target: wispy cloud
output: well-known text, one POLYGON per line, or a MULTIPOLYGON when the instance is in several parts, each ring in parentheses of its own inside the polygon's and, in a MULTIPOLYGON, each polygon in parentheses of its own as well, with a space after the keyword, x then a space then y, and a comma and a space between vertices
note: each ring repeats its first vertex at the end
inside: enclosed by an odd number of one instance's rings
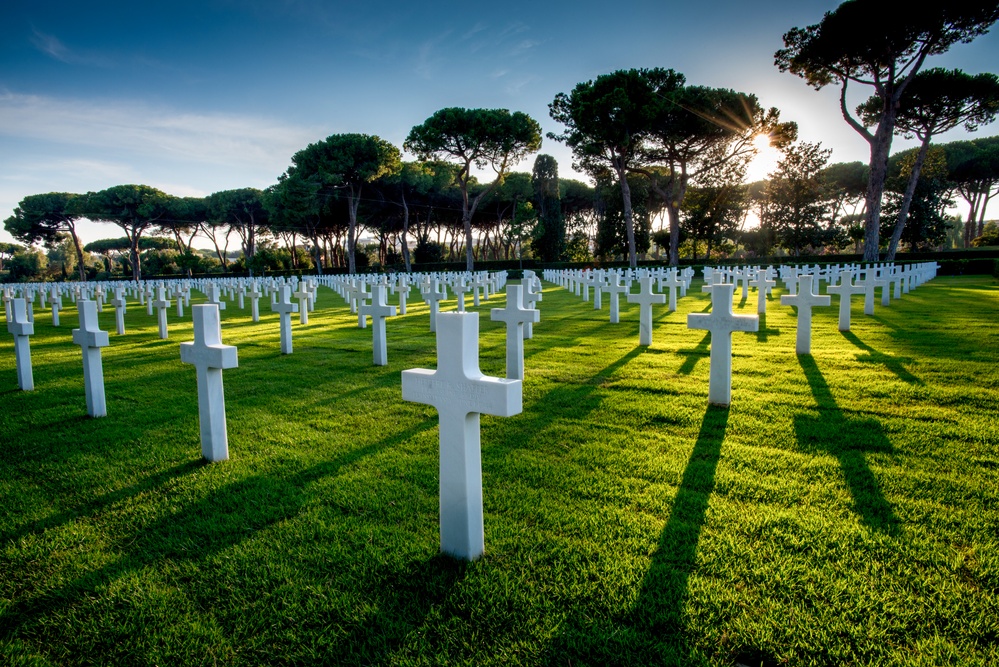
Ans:
POLYGON ((0 135, 20 139, 30 138, 58 145, 91 147, 102 153, 112 152, 146 158, 153 157, 244 168, 246 164, 272 165, 278 174, 287 166, 290 156, 310 142, 322 138, 322 130, 293 126, 265 118, 232 114, 187 112, 130 102, 96 102, 0 92, 0 135))
POLYGON ((463 34, 461 38, 463 40, 467 40, 479 33, 485 30, 487 26, 482 22, 477 22, 474 26, 463 34))
POLYGON ((67 64, 95 66, 100 67, 110 67, 114 63, 105 56, 74 51, 68 47, 56 36, 44 33, 34 28, 30 39, 33 45, 41 52, 56 60, 67 64))
POLYGON ((534 40, 529 40, 525 39, 514 44, 509 53, 510 56, 518 56, 525 53, 541 43, 540 41, 534 40))
POLYGON ((446 31, 438 36, 422 42, 418 48, 416 61, 414 67, 414 71, 420 76, 426 79, 430 79, 440 66, 446 62, 446 58, 441 53, 439 47, 451 34, 452 31, 446 31))

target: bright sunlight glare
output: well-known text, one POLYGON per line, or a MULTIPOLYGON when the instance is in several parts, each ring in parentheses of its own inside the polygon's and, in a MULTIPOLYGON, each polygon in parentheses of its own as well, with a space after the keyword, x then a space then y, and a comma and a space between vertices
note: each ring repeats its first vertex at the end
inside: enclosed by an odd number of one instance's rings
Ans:
POLYGON ((781 156, 781 152, 770 144, 770 137, 766 134, 758 134, 753 141, 754 145, 758 151, 756 156, 748 166, 746 177, 746 182, 753 182, 766 179, 769 173, 774 171, 781 156))

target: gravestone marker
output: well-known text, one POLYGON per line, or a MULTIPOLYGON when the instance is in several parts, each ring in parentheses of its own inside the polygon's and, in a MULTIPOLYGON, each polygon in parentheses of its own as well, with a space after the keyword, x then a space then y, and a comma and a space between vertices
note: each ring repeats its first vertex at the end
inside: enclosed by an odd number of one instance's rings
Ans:
POLYGON ((308 303, 310 296, 310 291, 304 281, 299 284, 298 289, 294 292, 294 296, 299 300, 299 306, 300 324, 304 325, 308 324, 308 311, 309 313, 308 303))
POLYGON ((506 378, 514 380, 524 380, 524 335, 523 328, 526 322, 540 322, 540 312, 535 309, 527 309, 522 306, 522 295, 523 285, 506 285, 506 306, 502 309, 491 309, 491 320, 505 322, 507 326, 506 345, 506 378))
POLYGON ((8 332, 14 336, 15 363, 19 388, 24 391, 30 391, 34 389, 30 350, 29 336, 33 335, 33 324, 28 320, 25 298, 15 298, 10 303, 12 309, 11 318, 7 325, 8 332))
POLYGON ((124 288, 118 286, 115 290, 115 298, 109 302, 115 307, 116 335, 124 335, 125 331, 124 324, 124 315, 126 311, 126 306, 127 302, 124 296, 124 288))
POLYGON ((197 374, 200 432, 203 458, 213 462, 228 459, 227 431, 222 373, 224 369, 237 368, 237 347, 222 344, 219 311, 216 304, 194 305, 192 312, 194 327, 194 341, 180 344, 181 362, 195 365, 197 374))
POLYGON ((639 292, 635 294, 627 294, 628 303, 638 303, 640 307, 640 345, 648 346, 652 344, 652 304, 665 304, 667 295, 653 293, 653 277, 646 275, 639 278, 639 292))
POLYGON ((838 327, 839 331, 849 331, 851 323, 851 296, 854 294, 860 294, 864 292, 863 286, 852 285, 852 272, 847 271, 839 272, 839 279, 838 284, 827 286, 827 293, 835 294, 839 294, 839 318, 838 327))
POLYGON ((711 336, 710 347, 709 391, 708 402, 712 405, 726 407, 730 405, 731 399, 732 352, 731 335, 733 331, 754 332, 759 329, 759 317, 755 315, 734 315, 732 307, 735 284, 712 284, 712 308, 710 313, 688 313, 688 328, 708 330, 711 336))
POLYGON ((829 306, 831 302, 831 297, 827 295, 817 295, 812 292, 813 275, 804 274, 798 278, 798 288, 796 294, 786 294, 781 296, 781 305, 797 306, 796 354, 810 354, 811 336, 812 308, 816 306, 829 306))
POLYGON ((290 288, 287 284, 280 287, 280 299, 276 302, 271 304, 271 310, 280 314, 280 326, 281 350, 282 354, 292 354, 293 349, 291 323, 290 314, 298 311, 298 304, 291 303, 290 298, 290 288))
POLYGON ((370 316, 372 320, 373 342, 373 364, 381 366, 387 365, 387 351, 386 318, 396 316, 396 307, 387 304, 386 286, 382 284, 372 286, 371 304, 362 303, 359 309, 360 317, 370 316))
POLYGON ((437 340, 438 367, 436 371, 417 369, 402 371, 402 399, 434 406, 439 414, 440 471, 440 543, 442 552, 463 560, 473 560, 484 554, 484 541, 480 431, 480 414, 508 417, 522 412, 522 382, 484 376, 478 368, 478 312, 465 313, 440 313, 437 340))
POLYGON ((151 306, 157 308, 159 336, 160 339, 167 339, 168 335, 167 324, 167 308, 171 307, 170 301, 166 299, 164 286, 157 286, 156 295, 156 300, 151 302, 151 306))
POLYGON ((81 347, 83 356, 83 367, 86 403, 88 415, 95 418, 107 416, 102 365, 101 348, 109 345, 108 333, 99 329, 97 309, 94 301, 82 300, 77 302, 80 328, 71 330, 73 342, 81 347))

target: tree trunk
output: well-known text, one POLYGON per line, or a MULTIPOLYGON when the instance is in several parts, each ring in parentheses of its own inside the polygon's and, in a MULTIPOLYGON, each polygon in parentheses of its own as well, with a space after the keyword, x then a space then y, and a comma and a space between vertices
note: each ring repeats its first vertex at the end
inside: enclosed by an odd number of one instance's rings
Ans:
POLYGON ((901 236, 904 228, 923 164, 928 151, 931 136, 927 133, 921 145, 908 182, 901 205, 897 222, 893 231, 885 261, 890 263, 894 261, 901 236))
POLYGON ((614 165, 619 179, 622 196, 624 221, 625 221, 627 241, 628 245, 628 256, 629 266, 633 269, 637 268, 637 255, 634 229, 632 205, 630 186, 627 180, 627 174, 619 158, 614 165))
POLYGON ((403 212, 402 243, 402 252, 405 266, 405 270, 408 274, 412 272, 410 253, 408 245, 409 213, 409 209, 403 192, 402 198, 403 212))
POLYGON ((84 263, 83 250, 78 237, 75 231, 75 226, 72 221, 68 221, 67 226, 73 242, 78 262, 78 269, 81 282, 86 282, 86 275, 84 263))

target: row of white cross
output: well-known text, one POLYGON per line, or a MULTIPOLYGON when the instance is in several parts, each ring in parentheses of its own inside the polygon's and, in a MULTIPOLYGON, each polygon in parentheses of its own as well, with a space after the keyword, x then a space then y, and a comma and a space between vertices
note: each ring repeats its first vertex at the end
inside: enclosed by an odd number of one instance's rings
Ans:
MULTIPOLYGON (((440 426, 440 550, 456 557, 471 560, 484 554, 484 536, 479 415, 512 416, 522 411, 523 354, 524 326, 540 321, 538 310, 525 307, 524 298, 534 290, 536 277, 527 272, 522 286, 507 285, 507 307, 490 311, 493 319, 507 324, 507 378, 483 376, 478 366, 478 314, 473 312, 434 313, 432 326, 437 326, 437 370, 417 369, 402 371, 402 399, 431 405, 438 411, 440 426)), ((222 344, 218 302, 193 307, 194 341, 181 344, 181 360, 197 368, 202 455, 211 462, 228 458, 222 370, 238 366, 236 347, 222 344)), ((688 314, 688 328, 708 330, 711 334, 709 403, 728 406, 731 399, 731 333, 758 330, 759 316, 733 314, 734 283, 723 283, 723 271, 710 275, 711 312, 688 314)), ((108 345, 108 335, 96 328, 97 309, 94 301, 80 300, 80 329, 72 331, 74 342, 83 348, 88 413, 97 417, 105 414, 99 349, 108 345), (99 384, 100 400, 95 397, 99 384)), ((385 304, 387 284, 372 282, 372 292, 366 292, 364 280, 338 281, 339 290, 363 318, 368 315, 383 327, 381 356, 384 360, 384 318, 395 315, 395 307, 385 304)), ((830 296, 813 294, 812 274, 795 274, 795 293, 782 296, 782 303, 799 308, 797 351, 802 355, 810 350, 811 307, 829 305, 830 296)), ((653 274, 639 274, 640 293, 627 296, 650 314, 641 329, 649 334, 643 345, 651 344, 651 304, 666 302, 666 295, 652 292, 653 274)), ((13 299, 8 330, 14 334, 16 356, 34 327, 27 319, 24 299, 13 299)), ((853 274, 843 270, 828 290, 839 294, 846 307, 848 328, 850 294, 861 292, 852 283, 853 274)), ((623 290, 620 276, 614 276, 595 287, 595 296, 609 286, 613 301, 623 290)), ((437 304, 446 290, 438 278, 429 279, 425 293, 437 304)), ((289 304, 289 286, 283 286, 280 300, 282 324, 298 304, 289 304)), ((755 287, 764 295, 774 284, 767 271, 755 274, 755 287)), ((577 281, 555 273, 549 276, 561 284, 598 285, 587 276, 577 281)), ((919 272, 917 282, 931 278, 934 267, 919 272)), ((675 273, 665 284, 675 281, 678 289, 684 281, 675 273)), ((375 364, 379 362, 379 342, 375 332, 375 364)), ((22 364, 18 355, 18 376, 21 383, 22 364)), ((27 365, 30 385, 30 360, 27 365)))
MULTIPOLYGON (((776 284, 774 267, 713 268, 705 266, 703 291, 711 293, 712 303, 710 314, 692 313, 687 316, 687 328, 710 331, 709 404, 725 407, 730 405, 732 392, 731 335, 734 331, 757 332, 759 327, 759 315, 766 313, 767 294, 776 284), (739 281, 743 289, 743 299, 747 298, 750 286, 758 290, 757 315, 736 315, 733 311, 733 295, 739 281)), ((832 297, 813 292, 813 278, 830 280, 827 293, 839 295, 839 331, 850 331, 851 295, 865 294, 865 314, 873 314, 875 288, 882 288, 882 304, 889 304, 889 285, 895 280, 897 297, 904 284, 905 290, 935 277, 938 266, 935 262, 901 267, 890 265, 834 267, 827 271, 781 267, 780 272, 789 287, 789 294, 781 295, 781 304, 797 308, 796 354, 811 354, 811 312, 813 307, 830 306, 832 297), (852 282, 862 271, 865 278, 858 285, 852 282)), ((546 279, 573 291, 587 299, 589 286, 594 289, 594 308, 600 308, 600 295, 604 290, 612 295, 611 322, 618 323, 617 296, 625 292, 628 301, 640 306, 639 345, 651 345, 652 305, 665 303, 666 295, 653 293, 652 284, 656 278, 671 291, 670 312, 675 311, 675 290, 679 288, 685 293, 693 270, 660 269, 632 271, 545 271, 546 279), (630 294, 630 283, 637 276, 639 283, 639 293, 630 294)))
MULTIPOLYGON (((437 370, 417 369, 402 372, 403 399, 433 405, 438 411, 440 419, 440 541, 442 551, 459 558, 475 559, 484 551, 479 413, 509 417, 522 411, 522 397, 524 324, 539 322, 539 311, 524 307, 521 285, 508 285, 506 308, 491 310, 492 318, 507 325, 507 379, 483 376, 478 367, 478 314, 469 312, 439 313, 440 327, 437 336, 438 364, 437 370)), ((217 302, 193 306, 194 341, 180 344, 181 361, 195 366, 197 374, 200 433, 203 457, 212 462, 229 458, 222 371, 238 367, 237 347, 221 343, 220 309, 217 302)), ((108 345, 108 333, 98 330, 96 301, 78 300, 80 328, 73 330, 73 341, 83 348, 88 414, 95 417, 106 416, 100 349, 108 345)), ((24 299, 12 299, 9 304, 13 311, 8 328, 14 334, 19 374, 26 368, 29 378, 21 387, 30 391, 30 358, 22 360, 20 349, 27 351, 27 337, 33 333, 33 323, 27 321, 24 299)), ((372 307, 362 303, 359 311, 384 309, 385 315, 394 314, 394 307, 384 307, 386 285, 377 284, 372 307)), ((289 289, 285 286, 280 303, 287 303, 289 289)), ((529 275, 524 283, 531 285, 535 277, 529 275)), ((287 317, 291 309, 285 309, 281 316, 287 317)), ((379 356, 377 342, 375 354, 376 364, 379 356)))

